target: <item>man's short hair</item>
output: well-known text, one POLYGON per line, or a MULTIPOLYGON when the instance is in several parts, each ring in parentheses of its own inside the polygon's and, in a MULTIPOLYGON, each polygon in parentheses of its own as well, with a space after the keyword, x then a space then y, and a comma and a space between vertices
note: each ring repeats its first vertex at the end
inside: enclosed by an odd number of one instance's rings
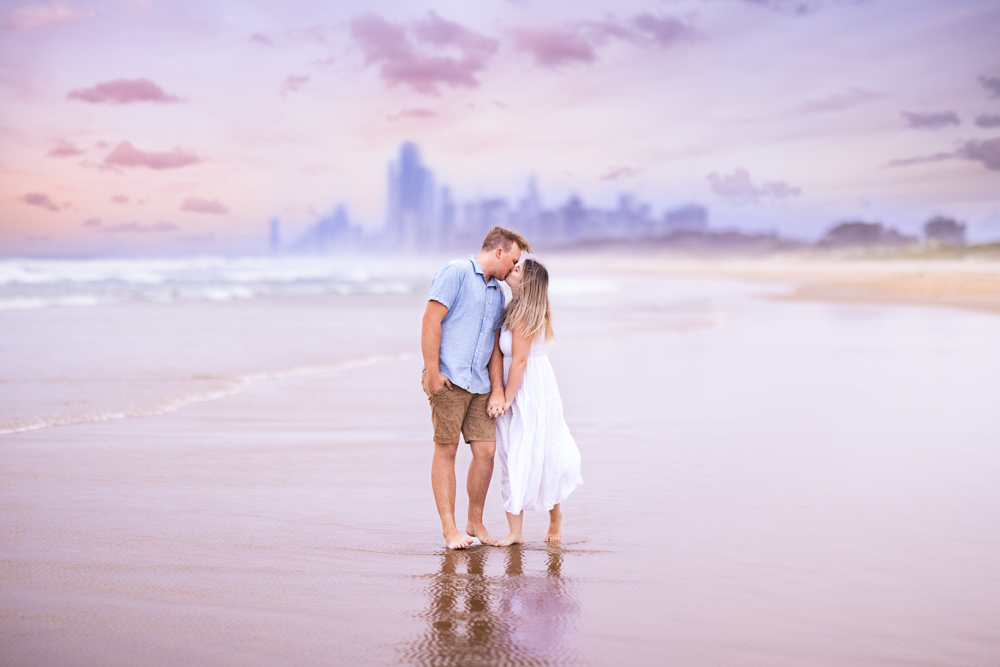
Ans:
POLYGON ((496 248, 501 248, 506 252, 510 251, 512 244, 516 243, 522 252, 531 253, 530 246, 526 238, 518 232, 501 226, 493 226, 487 233, 482 245, 482 250, 492 250, 496 248))

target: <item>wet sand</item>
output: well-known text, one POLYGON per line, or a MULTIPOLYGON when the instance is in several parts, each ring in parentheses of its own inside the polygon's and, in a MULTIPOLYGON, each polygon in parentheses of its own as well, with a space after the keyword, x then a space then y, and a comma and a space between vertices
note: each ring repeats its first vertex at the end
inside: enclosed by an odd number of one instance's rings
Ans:
MULTIPOLYGON (((563 547, 544 546, 545 515, 527 515, 525 547, 445 552, 429 488, 430 430, 415 337, 422 303, 419 293, 377 306, 383 356, 367 363, 247 384, 240 392, 157 416, 63 426, 1 436, 0 664, 9 665, 399 665, 605 664, 763 665, 988 665, 1000 662, 1000 457, 996 383, 1000 373, 1000 316, 953 309, 782 301, 790 286, 671 276, 651 278, 610 271, 602 289, 554 297, 558 342, 550 351, 572 430, 582 452, 584 483, 567 501, 563 547)), ((332 329, 319 365, 346 360, 336 336, 359 333, 332 329)), ((504 520, 494 482, 487 505, 487 526, 500 535, 504 520)), ((229 319, 259 303, 226 305, 229 319)), ((122 306, 120 320, 146 316, 122 306)), ((339 300, 308 303, 335 311, 339 300)), ((458 468, 464 473, 469 455, 463 447, 458 468)), ((371 354, 369 343, 350 354, 371 354)))

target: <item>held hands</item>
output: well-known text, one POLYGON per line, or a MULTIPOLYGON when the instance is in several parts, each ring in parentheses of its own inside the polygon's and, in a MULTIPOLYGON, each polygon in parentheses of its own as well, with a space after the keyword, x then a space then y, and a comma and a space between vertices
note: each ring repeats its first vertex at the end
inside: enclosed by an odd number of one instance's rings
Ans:
POLYGON ((504 393, 497 391, 493 391, 490 396, 487 407, 487 411, 489 416, 494 419, 503 416, 509 408, 510 404, 506 403, 504 393))

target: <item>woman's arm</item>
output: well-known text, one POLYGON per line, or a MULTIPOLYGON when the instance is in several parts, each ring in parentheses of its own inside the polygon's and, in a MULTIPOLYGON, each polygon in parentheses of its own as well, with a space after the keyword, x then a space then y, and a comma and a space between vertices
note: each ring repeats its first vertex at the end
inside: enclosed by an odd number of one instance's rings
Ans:
POLYGON ((525 337, 522 332, 515 330, 512 333, 512 361, 504 394, 505 402, 508 407, 512 404, 521 385, 532 345, 532 341, 525 337))

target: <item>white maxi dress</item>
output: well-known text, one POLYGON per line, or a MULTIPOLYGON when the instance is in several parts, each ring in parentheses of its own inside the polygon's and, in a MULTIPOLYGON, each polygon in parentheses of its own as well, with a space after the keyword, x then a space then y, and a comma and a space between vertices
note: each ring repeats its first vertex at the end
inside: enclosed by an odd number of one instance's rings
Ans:
MULTIPOLYGON (((521 385, 509 411, 496 421, 497 451, 501 475, 501 489, 504 510, 513 514, 526 510, 550 510, 565 499, 582 481, 580 474, 581 459, 579 451, 564 420, 562 404, 553 370, 547 355, 544 336, 533 343, 521 385)), ((506 386, 512 359, 512 333, 504 328, 500 337, 500 348, 504 356, 504 382, 506 386)))

